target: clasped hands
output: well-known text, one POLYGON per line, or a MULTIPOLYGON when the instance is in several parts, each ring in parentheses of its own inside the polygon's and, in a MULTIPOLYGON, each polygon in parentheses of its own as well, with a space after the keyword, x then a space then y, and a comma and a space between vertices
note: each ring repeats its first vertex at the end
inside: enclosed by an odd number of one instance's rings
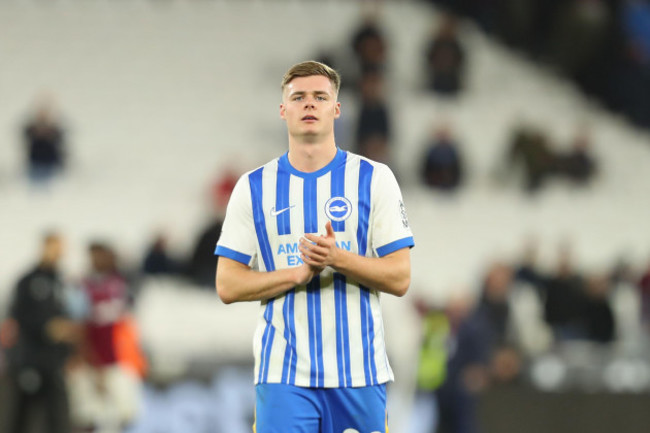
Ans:
POLYGON ((305 234, 300 240, 299 247, 301 258, 304 263, 301 267, 305 268, 300 283, 304 284, 308 282, 315 276, 319 274, 328 266, 333 266, 336 262, 339 251, 336 243, 334 231, 329 220, 326 225, 326 235, 305 234))

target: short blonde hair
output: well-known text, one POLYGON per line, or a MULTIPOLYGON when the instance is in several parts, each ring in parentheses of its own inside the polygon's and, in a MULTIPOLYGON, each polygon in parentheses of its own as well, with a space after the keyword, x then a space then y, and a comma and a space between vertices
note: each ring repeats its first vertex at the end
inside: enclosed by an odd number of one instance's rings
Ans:
POLYGON ((322 63, 315 61, 306 61, 294 65, 286 72, 282 80, 282 90, 284 91, 285 87, 294 79, 300 77, 305 77, 319 75, 327 77, 331 82, 336 94, 339 92, 341 80, 340 76, 336 70, 322 63))

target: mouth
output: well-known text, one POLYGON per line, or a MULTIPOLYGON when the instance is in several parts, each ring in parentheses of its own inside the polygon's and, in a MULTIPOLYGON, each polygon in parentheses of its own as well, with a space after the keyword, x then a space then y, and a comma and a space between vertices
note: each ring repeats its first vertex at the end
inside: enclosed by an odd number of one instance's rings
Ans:
POLYGON ((312 121, 317 121, 318 119, 318 118, 312 115, 306 115, 300 120, 309 122, 312 121))

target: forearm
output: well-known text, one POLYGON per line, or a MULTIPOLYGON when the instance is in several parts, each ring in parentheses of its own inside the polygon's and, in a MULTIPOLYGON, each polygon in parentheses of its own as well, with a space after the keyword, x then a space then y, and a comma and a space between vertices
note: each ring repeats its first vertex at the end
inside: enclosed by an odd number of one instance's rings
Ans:
POLYGON ((299 268, 290 268, 267 272, 255 271, 246 266, 222 256, 218 262, 216 277, 216 284, 217 292, 222 301, 227 304, 235 302, 254 301, 272 298, 289 290, 301 283, 301 274, 299 268))
POLYGON ((408 249, 403 249, 379 258, 373 258, 361 256, 354 253, 343 250, 338 250, 335 261, 330 265, 333 269, 358 282, 362 285, 376 290, 398 296, 402 296, 407 292, 410 282, 410 254, 408 249))

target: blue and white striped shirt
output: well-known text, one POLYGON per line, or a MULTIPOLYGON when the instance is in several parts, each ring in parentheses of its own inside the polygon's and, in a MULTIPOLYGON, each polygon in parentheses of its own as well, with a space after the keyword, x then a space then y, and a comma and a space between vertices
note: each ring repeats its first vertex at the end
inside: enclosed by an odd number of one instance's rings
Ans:
MULTIPOLYGON (((331 219, 338 247, 368 257, 380 257, 414 244, 398 184, 387 166, 339 149, 335 157, 328 165, 313 173, 300 172, 290 165, 287 154, 243 175, 239 180, 230 199, 221 237, 218 242, 215 254, 235 260, 261 271, 271 271, 300 265, 299 239, 306 233, 324 234, 326 222, 331 219)), ((262 302, 254 341, 255 363, 255 383, 283 383, 306 387, 354 387, 374 385, 393 380, 393 374, 386 355, 383 324, 378 291, 363 286, 330 268, 326 269, 305 286, 298 286, 282 295, 262 302)))

